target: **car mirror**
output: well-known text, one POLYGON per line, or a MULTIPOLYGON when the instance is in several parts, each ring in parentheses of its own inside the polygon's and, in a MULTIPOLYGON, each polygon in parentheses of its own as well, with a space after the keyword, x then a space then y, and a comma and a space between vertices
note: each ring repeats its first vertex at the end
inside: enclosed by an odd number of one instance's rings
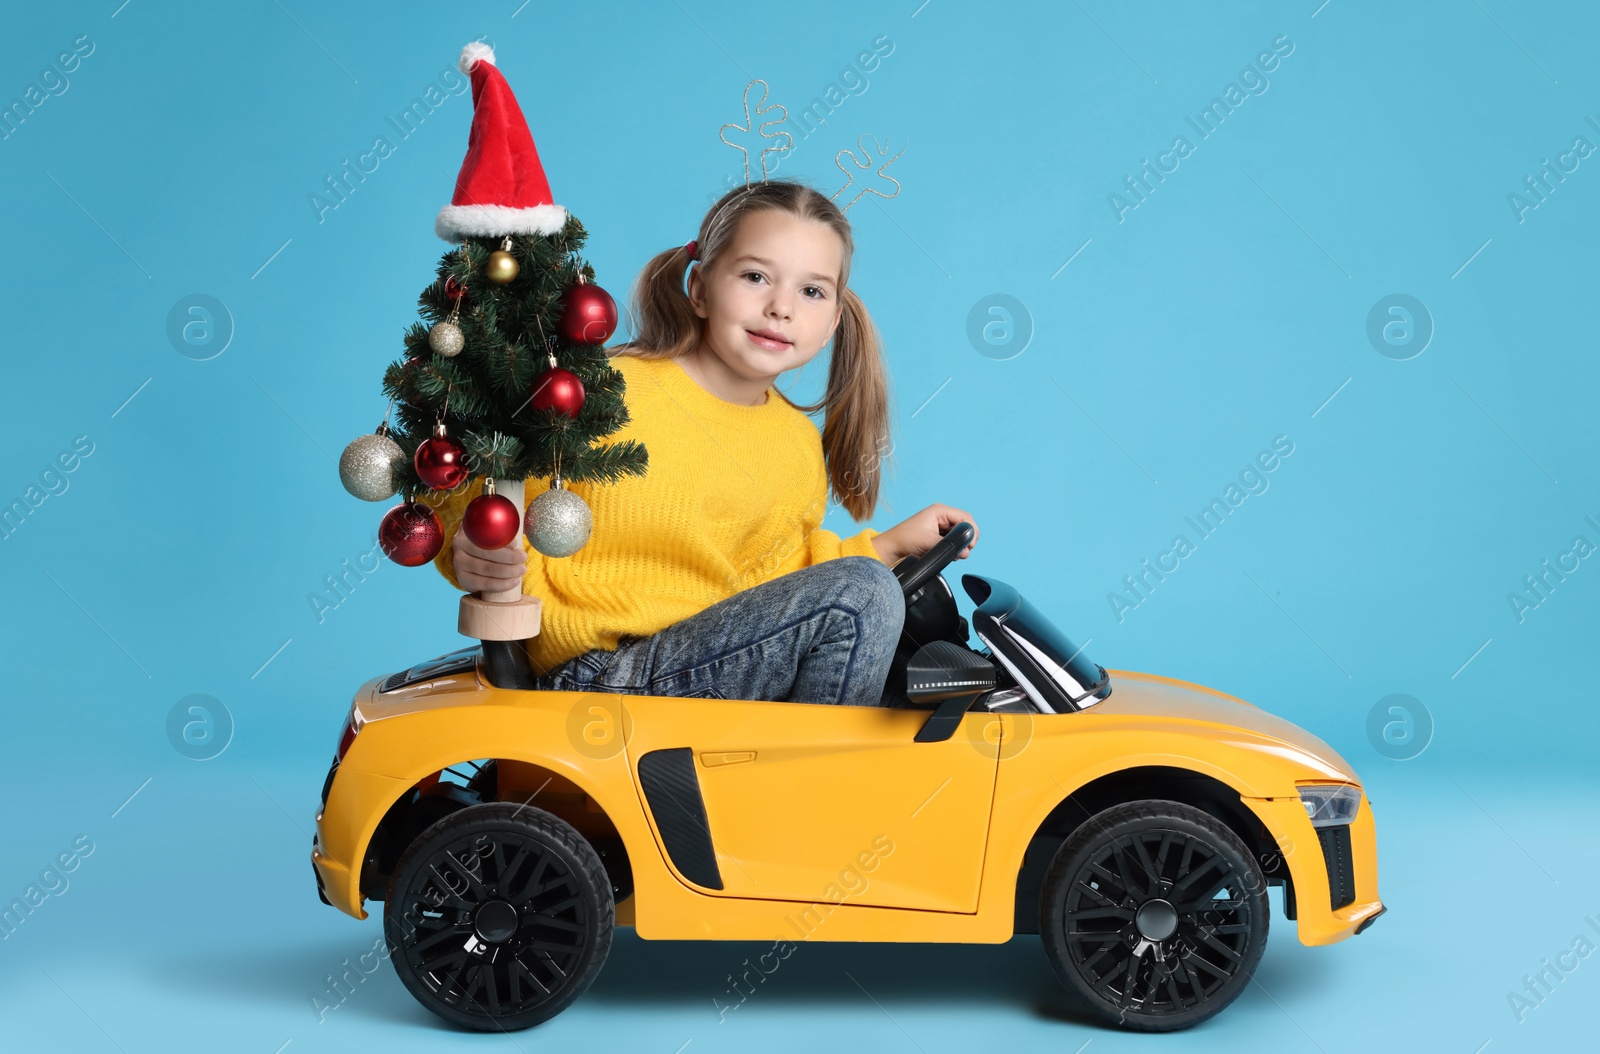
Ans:
POLYGON ((961 718, 976 697, 996 687, 997 677, 995 667, 989 660, 967 648, 950 641, 934 641, 920 647, 906 665, 906 697, 913 706, 932 707, 934 711, 914 738, 918 742, 936 742, 948 740, 959 725, 961 718))

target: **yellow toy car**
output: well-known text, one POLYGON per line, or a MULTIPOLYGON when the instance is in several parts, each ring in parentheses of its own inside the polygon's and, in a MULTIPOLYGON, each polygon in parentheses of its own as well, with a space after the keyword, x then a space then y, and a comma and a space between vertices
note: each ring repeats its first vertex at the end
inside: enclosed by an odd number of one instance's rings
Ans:
POLYGON ((1186 1028, 1220 1011, 1246 987, 1268 938, 1268 886, 1282 885, 1285 912, 1305 945, 1328 944, 1361 932, 1380 915, 1373 813, 1352 768, 1321 740, 1250 704, 1197 684, 1094 665, 1008 584, 964 574, 980 650, 968 646, 969 629, 939 571, 971 540, 971 525, 959 524, 931 551, 894 567, 907 595, 906 631, 879 708, 535 690, 521 642, 486 642, 366 683, 356 694, 325 784, 311 855, 320 897, 344 913, 366 919, 365 900, 382 900, 390 957, 404 985, 434 1013, 480 1031, 524 1028, 554 1016, 587 988, 606 959, 614 925, 631 925, 646 940, 750 940, 797 941, 1004 942, 1019 933, 1039 933, 1049 963, 1069 993, 1090 1010, 1133 1030, 1186 1028))

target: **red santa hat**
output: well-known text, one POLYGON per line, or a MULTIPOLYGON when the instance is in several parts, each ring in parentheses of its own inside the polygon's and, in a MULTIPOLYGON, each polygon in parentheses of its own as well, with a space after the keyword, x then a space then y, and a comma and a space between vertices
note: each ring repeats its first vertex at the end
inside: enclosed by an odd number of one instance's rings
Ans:
POLYGON ((463 49, 457 66, 471 78, 474 111, 467 151, 450 204, 441 209, 434 224, 437 235, 448 242, 460 242, 466 237, 497 237, 514 234, 553 234, 564 228, 567 210, 553 203, 552 194, 529 128, 506 80, 496 67, 493 48, 481 42, 470 42, 463 49))

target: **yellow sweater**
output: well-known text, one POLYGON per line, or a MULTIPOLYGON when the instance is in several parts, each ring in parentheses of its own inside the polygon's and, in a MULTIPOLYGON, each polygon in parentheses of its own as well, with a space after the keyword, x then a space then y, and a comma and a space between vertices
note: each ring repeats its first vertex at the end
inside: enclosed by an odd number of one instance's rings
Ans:
MULTIPOLYGON (((827 507, 828 483, 819 429, 769 386, 765 404, 750 407, 725 401, 701 388, 674 359, 648 360, 623 353, 610 360, 625 379, 629 422, 601 443, 637 438, 648 449, 648 471, 613 484, 567 483, 568 488, 587 502, 593 514, 593 530, 585 546, 569 558, 550 558, 529 547, 523 593, 542 599, 541 629, 527 644, 535 669, 542 674, 591 649, 615 650, 621 635, 647 637, 741 591, 806 566, 842 556, 861 555, 880 558, 870 540, 880 532, 868 528, 846 539, 819 527, 827 507)), ((467 503, 483 490, 481 478, 435 505, 446 541, 434 565, 458 589, 451 544, 467 503)), ((529 477, 524 485, 529 503, 549 488, 550 477, 529 477)))

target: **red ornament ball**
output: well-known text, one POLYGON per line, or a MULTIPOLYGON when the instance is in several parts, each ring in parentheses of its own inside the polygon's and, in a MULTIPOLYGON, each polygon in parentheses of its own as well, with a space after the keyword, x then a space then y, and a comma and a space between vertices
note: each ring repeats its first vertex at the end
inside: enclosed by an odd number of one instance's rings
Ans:
POLYGON ((616 302, 605 290, 591 283, 581 283, 569 287, 563 295, 563 311, 560 322, 561 334, 572 343, 595 345, 603 344, 616 331, 618 316, 616 302))
POLYGON ((584 403, 585 391, 581 380, 572 372, 560 367, 554 367, 545 371, 535 380, 531 403, 535 410, 555 410, 570 418, 576 418, 584 403))
POLYGON ((473 499, 466 507, 461 526, 470 541, 484 549, 498 549, 504 547, 517 537, 522 525, 522 516, 513 502, 501 494, 483 494, 473 499))
POLYGON ((461 300, 465 297, 466 292, 452 276, 447 276, 445 280, 445 294, 450 300, 455 301, 461 300))
POLYGON ((465 461, 466 452, 462 445, 449 436, 435 435, 418 446, 414 455, 414 467, 421 481, 431 489, 438 491, 452 490, 466 480, 468 473, 465 461))
POLYGON ((417 566, 431 561, 440 552, 443 542, 443 529, 432 509, 420 502, 407 502, 394 507, 387 512, 380 524, 379 543, 384 553, 395 562, 404 566, 417 566))

